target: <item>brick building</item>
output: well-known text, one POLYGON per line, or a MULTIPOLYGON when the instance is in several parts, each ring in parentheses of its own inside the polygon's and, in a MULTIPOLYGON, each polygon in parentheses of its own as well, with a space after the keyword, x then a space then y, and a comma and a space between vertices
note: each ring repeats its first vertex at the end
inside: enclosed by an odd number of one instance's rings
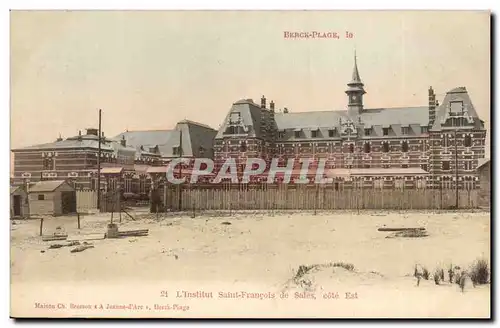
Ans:
POLYGON ((448 91, 440 105, 431 86, 428 91, 428 104, 418 107, 386 108, 364 108, 363 98, 366 93, 355 58, 352 79, 347 85, 347 110, 298 112, 293 114, 287 109, 277 112, 273 100, 267 106, 267 99, 263 96, 259 105, 248 99, 239 100, 233 104, 216 136, 214 144, 216 167, 229 157, 235 158, 240 168, 244 166, 247 158, 256 157, 264 159, 269 164, 272 158, 280 158, 280 165, 285 166, 289 158, 312 158, 314 163, 310 166, 312 172, 320 159, 326 160, 325 174, 336 188, 357 186, 387 188, 395 187, 424 188, 435 187, 454 188, 457 177, 460 188, 475 188, 478 180, 476 169, 479 159, 484 158, 486 132, 483 121, 479 118, 465 87, 459 87, 448 91))
MULTIPOLYGON (((173 158, 180 156, 182 147, 182 155, 189 158, 204 157, 213 158, 213 140, 217 131, 205 125, 191 121, 185 120, 178 123, 173 129, 167 130, 141 131, 126 131, 112 138, 101 136, 101 189, 112 190, 121 187, 125 192, 148 195, 151 186, 153 177, 165 176, 165 165, 173 158)), ((33 183, 42 180, 67 180, 78 189, 97 189, 98 130, 90 127, 86 133, 65 139, 59 138, 54 142, 26 147, 12 150, 14 154, 14 174, 11 184, 20 185, 27 182, 33 183)))

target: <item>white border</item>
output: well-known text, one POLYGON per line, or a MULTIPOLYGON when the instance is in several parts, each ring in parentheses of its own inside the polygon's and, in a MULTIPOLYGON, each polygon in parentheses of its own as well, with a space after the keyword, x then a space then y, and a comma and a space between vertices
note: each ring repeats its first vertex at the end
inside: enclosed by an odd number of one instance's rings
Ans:
MULTIPOLYGON (((212 9, 231 9, 270 10, 276 9, 311 10, 317 9, 326 10, 358 10, 362 9, 391 10, 434 10, 438 9, 455 10, 491 10, 498 13, 500 0, 481 0, 469 1, 457 0, 448 2, 431 0, 409 1, 390 1, 386 0, 372 1, 366 0, 362 1, 346 0, 336 1, 327 5, 324 1, 316 0, 291 0, 287 1, 269 0, 256 0, 243 2, 215 0, 209 2, 201 0, 165 1, 142 0, 138 1, 115 1, 93 0, 75 2, 51 0, 42 2, 32 0, 30 1, 6 1, 2 3, 1 20, 0 18, 2 45, 1 58, 3 78, 2 79, 1 98, 4 108, 1 112, 0 124, 2 124, 0 141, 5 151, 1 153, 6 158, 1 161, 2 169, 5 173, 10 172, 10 157, 7 152, 10 147, 9 74, 9 9, 74 9, 129 9, 153 10, 158 9, 212 9)), ((0 199, 4 214, 3 219, 5 226, 3 230, 2 249, 4 269, 1 273, 5 286, 4 291, 10 290, 9 282, 10 278, 10 267, 9 263, 10 243, 7 209, 9 202, 7 196, 7 174, 3 174, 1 180, 5 194, 0 199)), ((4 292, 0 302, 1 316, 6 326, 10 326, 15 323, 9 319, 10 294, 4 292)), ((494 93, 498 95, 498 85, 496 85, 494 93)), ((500 144, 500 141, 495 139, 492 144, 500 144)), ((498 42, 498 33, 495 33, 495 42, 498 42)), ((26 327, 34 325, 37 323, 26 323, 26 327)), ((99 325, 103 324, 103 321, 91 323, 99 325)), ((498 237, 498 227, 494 233, 498 237)), ((269 325, 259 321, 259 325, 269 325)), ((434 325, 427 322, 421 322, 427 325, 434 325)), ((497 128, 495 122, 491 129, 497 128)), ((492 203, 499 203, 499 198, 492 203)), ((64 322, 63 326, 71 324, 64 322)), ((337 325, 342 323, 332 322, 337 325)), ((167 322, 170 326, 173 322, 167 322)), ((494 163, 497 163, 496 157, 494 163)))

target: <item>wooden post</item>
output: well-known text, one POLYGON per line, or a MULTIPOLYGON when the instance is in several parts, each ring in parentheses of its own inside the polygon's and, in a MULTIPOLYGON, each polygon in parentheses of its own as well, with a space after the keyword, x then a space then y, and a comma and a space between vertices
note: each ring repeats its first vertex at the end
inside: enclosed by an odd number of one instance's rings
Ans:
POLYGON ((118 198, 119 215, 119 222, 122 223, 122 212, 121 197, 121 193, 119 193, 118 198))
POLYGON ((77 213, 77 215, 78 229, 80 229, 81 228, 80 223, 80 213, 77 213))
POLYGON ((40 222, 40 226, 39 235, 42 236, 43 226, 43 224, 44 218, 41 218, 40 222))

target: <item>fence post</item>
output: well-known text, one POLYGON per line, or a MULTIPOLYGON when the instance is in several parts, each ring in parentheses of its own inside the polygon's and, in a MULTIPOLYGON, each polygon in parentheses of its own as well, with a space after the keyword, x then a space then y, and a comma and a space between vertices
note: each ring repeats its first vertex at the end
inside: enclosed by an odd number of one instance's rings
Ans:
POLYGON ((80 229, 81 228, 80 223, 80 213, 77 213, 77 215, 78 229, 80 229))
POLYGON ((39 235, 42 236, 43 226, 43 224, 44 218, 41 218, 40 222, 40 226, 39 235))

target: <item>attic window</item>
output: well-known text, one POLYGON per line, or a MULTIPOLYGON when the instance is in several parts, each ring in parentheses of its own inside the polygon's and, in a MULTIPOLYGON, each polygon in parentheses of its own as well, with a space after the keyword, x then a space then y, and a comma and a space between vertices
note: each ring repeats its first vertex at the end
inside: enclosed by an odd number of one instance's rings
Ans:
POLYGON ((311 137, 313 138, 317 138, 318 136, 318 130, 312 130, 311 133, 311 137))
POLYGON ((373 131, 369 128, 368 128, 364 130, 365 136, 370 136, 371 135, 371 131, 373 131))
POLYGON ((383 134, 384 136, 388 136, 389 134, 389 128, 383 128, 383 134))
POLYGON ((428 127, 426 126, 422 126, 421 128, 421 132, 422 134, 427 133, 428 133, 428 127))
POLYGON ((285 132, 286 131, 282 130, 278 132, 278 138, 280 139, 284 139, 285 137, 285 132))
POLYGON ((240 114, 239 112, 235 112, 230 114, 229 123, 232 124, 239 124, 241 120, 240 114))
POLYGON ((294 133, 295 138, 300 138, 301 136, 301 131, 300 129, 296 129, 295 128, 294 133))
POLYGON ((450 113, 452 115, 461 115, 465 112, 464 111, 463 101, 451 101, 449 105, 450 113))
POLYGON ((334 137, 335 135, 336 130, 334 129, 330 129, 329 131, 328 129, 328 134, 330 138, 334 137))
POLYGON ((409 127, 402 127, 402 134, 404 135, 408 135, 409 133, 409 127))
POLYGON ((173 155, 181 155, 180 148, 179 146, 174 146, 173 149, 173 155))

